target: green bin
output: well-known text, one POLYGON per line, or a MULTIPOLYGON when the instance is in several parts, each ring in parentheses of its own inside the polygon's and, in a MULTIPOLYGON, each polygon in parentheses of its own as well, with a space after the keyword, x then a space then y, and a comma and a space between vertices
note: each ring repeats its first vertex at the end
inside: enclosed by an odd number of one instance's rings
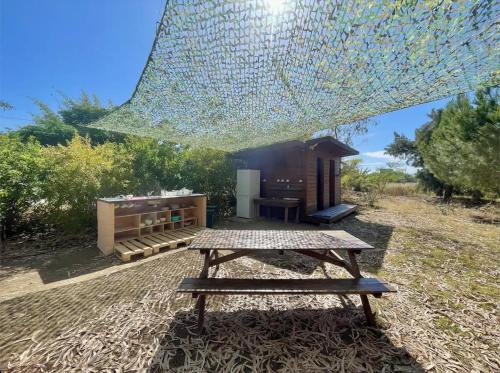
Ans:
POLYGON ((206 225, 208 228, 212 228, 214 223, 214 218, 216 210, 215 206, 207 206, 206 213, 206 225))

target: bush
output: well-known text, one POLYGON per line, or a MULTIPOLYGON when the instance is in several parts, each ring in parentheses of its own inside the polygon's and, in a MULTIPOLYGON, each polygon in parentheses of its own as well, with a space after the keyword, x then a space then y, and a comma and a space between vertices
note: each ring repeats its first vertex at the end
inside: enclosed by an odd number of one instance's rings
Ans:
POLYGON ((161 189, 178 189, 185 187, 207 195, 208 203, 217 206, 217 214, 226 215, 230 213, 235 203, 236 164, 225 152, 207 149, 191 149, 155 140, 130 136, 122 143, 92 144, 90 139, 76 135, 64 145, 41 146, 36 140, 28 139, 23 142, 17 134, 0 135, 0 214, 2 225, 9 227, 10 234, 24 217, 71 231, 96 227, 96 198, 126 194, 145 194, 149 192, 159 193, 161 189))
POLYGON ((181 179, 185 186, 198 192, 207 194, 208 203, 215 206, 217 214, 225 216, 230 214, 235 203, 236 172, 237 164, 225 153, 219 150, 207 149, 187 149, 183 155, 183 162, 181 166, 181 179))
MULTIPOLYGON (((83 92, 81 97, 75 100, 65 97, 59 110, 54 111, 46 104, 36 100, 41 112, 34 117, 34 124, 24 127, 13 133, 0 135, 0 225, 7 226, 10 234, 24 217, 32 223, 37 216, 43 222, 71 230, 95 227, 96 219, 95 201, 99 197, 108 197, 120 194, 146 194, 152 192, 157 195, 161 189, 178 189, 185 187, 207 195, 209 203, 217 206, 217 213, 224 215, 230 213, 235 203, 236 164, 225 152, 203 149, 192 149, 172 143, 134 136, 130 136, 89 128, 88 124, 112 111, 112 104, 104 108, 96 97, 91 98, 83 92)), ((9 104, 3 103, 0 108, 10 108, 9 104)))
POLYGON ((46 177, 42 187, 41 197, 43 198, 38 210, 44 221, 51 224, 55 224, 70 230, 74 230, 96 225, 96 198, 100 196, 109 196, 126 193, 130 179, 130 156, 118 145, 109 143, 92 147, 88 139, 76 136, 65 146, 51 146, 43 148, 43 155, 46 160, 45 165, 46 177))
POLYGON ((346 189, 359 192, 365 190, 366 184, 366 178, 368 174, 368 170, 361 169, 360 165, 362 160, 360 159, 350 159, 342 162, 341 180, 342 189, 346 189))
POLYGON ((357 192, 362 192, 363 198, 363 202, 369 206, 374 206, 381 195, 385 194, 392 195, 417 195, 417 187, 414 181, 415 177, 407 174, 399 169, 387 168, 382 168, 372 172, 368 172, 368 170, 361 169, 361 159, 353 159, 343 162, 341 180, 343 189, 347 191, 349 190, 357 192))
POLYGON ((180 171, 183 155, 182 149, 174 144, 161 142, 157 140, 133 136, 129 136, 126 140, 124 146, 125 150, 131 157, 131 165, 132 177, 128 191, 133 194, 146 194, 152 192, 157 195, 159 194, 161 189, 177 189, 181 187, 182 183, 180 171))
POLYGON ((31 139, 24 143, 20 140, 18 136, 11 134, 0 135, 0 224, 7 234, 13 233, 17 227, 21 226, 21 221, 25 214, 36 201, 38 201, 42 183, 42 173, 41 171, 44 161, 42 157, 42 149, 38 142, 31 139))

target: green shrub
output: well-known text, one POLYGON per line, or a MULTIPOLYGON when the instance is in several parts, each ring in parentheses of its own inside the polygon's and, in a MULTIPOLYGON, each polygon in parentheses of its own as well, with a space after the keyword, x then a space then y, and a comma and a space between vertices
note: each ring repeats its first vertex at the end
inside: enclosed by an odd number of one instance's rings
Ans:
POLYGON ((44 162, 42 155, 42 149, 38 142, 32 139, 22 143, 18 136, 11 134, 0 135, 0 225, 6 230, 7 234, 12 233, 19 225, 25 214, 33 204, 38 201, 42 183, 42 174, 41 170, 44 162))
POLYGON ((365 190, 366 184, 366 178, 368 174, 368 170, 361 169, 360 165, 362 161, 361 159, 350 159, 342 162, 341 182, 342 188, 354 191, 361 191, 365 190))
POLYGON ((207 194, 209 204, 216 206, 216 213, 220 215, 226 215, 230 214, 235 202, 236 175, 237 163, 222 151, 210 149, 189 149, 184 151, 183 156, 183 162, 180 168, 181 172, 181 178, 183 185, 197 192, 207 194))
POLYGON ((174 189, 179 188, 182 183, 180 172, 180 167, 183 155, 181 150, 176 144, 160 142, 157 140, 133 136, 129 136, 126 140, 124 146, 125 150, 131 157, 131 163, 132 177, 128 192, 135 194, 145 194, 152 192, 157 195, 161 189, 174 189))
POLYGON ((43 148, 43 155, 46 160, 45 164, 46 176, 41 195, 43 202, 39 207, 39 212, 45 222, 58 225, 71 230, 75 230, 95 225, 96 219, 95 199, 100 196, 110 196, 127 192, 130 179, 130 157, 119 145, 108 143, 92 147, 89 140, 76 136, 65 146, 51 146, 43 148))
POLYGON ((92 144, 90 139, 81 137, 75 133, 73 138, 64 145, 52 145, 42 146, 35 140, 23 139, 14 134, 0 135, 0 215, 3 226, 9 226, 9 233, 25 217, 71 231, 96 227, 96 198, 126 194, 145 194, 149 192, 159 193, 161 189, 178 189, 185 187, 207 195, 208 203, 217 206, 217 214, 226 215, 230 213, 235 202, 236 164, 225 152, 208 149, 191 149, 150 139, 130 136, 122 143, 92 144))

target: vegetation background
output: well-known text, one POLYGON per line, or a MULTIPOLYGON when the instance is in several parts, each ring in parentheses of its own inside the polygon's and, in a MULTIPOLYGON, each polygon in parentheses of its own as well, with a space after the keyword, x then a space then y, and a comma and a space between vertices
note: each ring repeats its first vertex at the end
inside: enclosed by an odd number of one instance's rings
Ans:
MULTIPOLYGON (((235 203, 236 170, 240 165, 225 152, 209 149, 195 149, 177 144, 92 129, 87 126, 113 109, 113 104, 103 106, 98 99, 83 93, 79 99, 64 97, 61 107, 55 112, 42 102, 37 102, 41 113, 33 118, 34 123, 18 130, 0 134, 0 221, 3 237, 36 227, 54 225, 69 231, 95 228, 96 222, 95 202, 97 197, 125 194, 158 194, 161 189, 175 189, 186 187, 208 195, 209 204, 216 206, 218 215, 230 215, 235 203)), ((500 195, 500 114, 497 89, 487 89, 476 92, 474 101, 463 95, 451 101, 446 108, 430 113, 430 121, 417 129, 414 141, 395 133, 394 142, 386 148, 387 153, 419 168, 416 177, 406 174, 400 164, 395 163, 371 173, 362 169, 358 158, 343 163, 342 182, 344 189, 362 193, 365 203, 373 207, 381 194, 414 195, 423 191, 434 192, 447 200, 455 193, 470 195, 477 201, 482 198, 495 199, 500 195)), ((8 103, 0 101, 0 110, 12 109, 8 103)), ((353 125, 354 131, 365 131, 364 125, 353 125)))

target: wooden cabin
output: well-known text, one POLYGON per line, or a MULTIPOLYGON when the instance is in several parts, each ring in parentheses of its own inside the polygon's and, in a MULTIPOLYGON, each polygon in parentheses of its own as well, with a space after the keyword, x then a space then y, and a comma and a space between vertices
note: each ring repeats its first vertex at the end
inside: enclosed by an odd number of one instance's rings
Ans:
MULTIPOLYGON (((279 199, 296 198, 300 200, 299 217, 301 221, 313 221, 313 216, 319 212, 326 212, 330 207, 341 205, 341 158, 359 154, 356 150, 330 136, 305 141, 292 141, 255 148, 243 150, 233 154, 234 158, 244 160, 248 169, 260 170, 260 194, 262 198, 279 199)), ((272 213, 280 215, 279 210, 272 213)), ((327 219, 322 222, 331 222, 332 220, 327 219)), ((260 210, 259 215, 264 213, 260 210)))

